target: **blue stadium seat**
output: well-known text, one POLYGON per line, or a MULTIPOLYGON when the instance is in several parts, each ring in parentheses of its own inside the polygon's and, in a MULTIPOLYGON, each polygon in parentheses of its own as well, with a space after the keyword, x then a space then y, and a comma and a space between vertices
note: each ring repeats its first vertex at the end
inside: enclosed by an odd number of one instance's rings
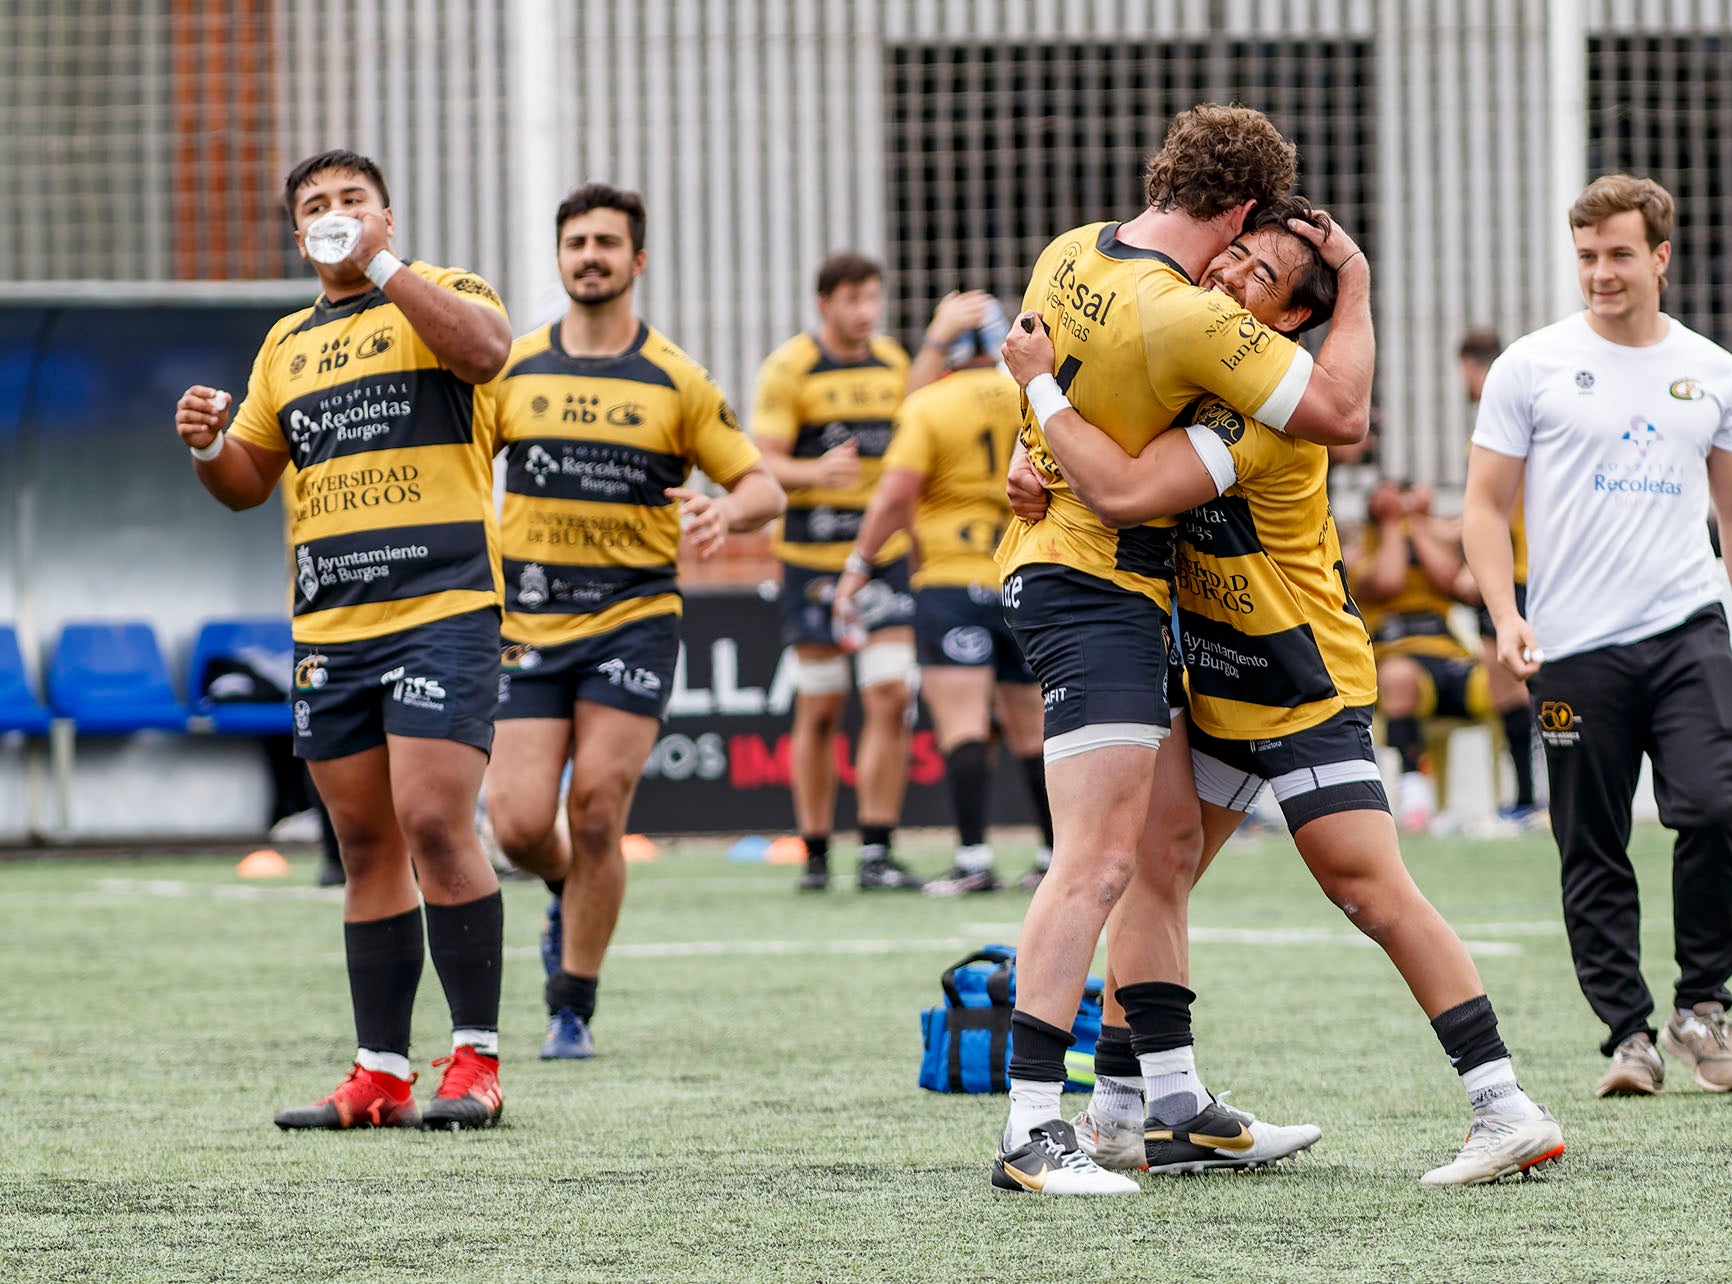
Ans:
POLYGON ((28 681, 14 627, 0 624, 0 732, 19 731, 32 735, 42 735, 48 731, 51 718, 49 711, 39 703, 28 681))
POLYGON ((146 729, 184 730, 189 710, 175 699, 167 668, 150 624, 135 621, 118 623, 76 622, 65 624, 49 671, 48 694, 54 712, 73 721, 79 733, 124 734, 146 729))
POLYGON ((187 688, 195 714, 209 718, 212 730, 222 735, 291 735, 294 729, 286 685, 293 662, 293 643, 289 621, 277 617, 207 621, 196 639, 189 666, 187 688), (281 699, 268 700, 226 700, 221 697, 221 686, 213 693, 207 681, 207 669, 212 661, 228 661, 250 670, 268 671, 281 664, 285 688, 281 699))

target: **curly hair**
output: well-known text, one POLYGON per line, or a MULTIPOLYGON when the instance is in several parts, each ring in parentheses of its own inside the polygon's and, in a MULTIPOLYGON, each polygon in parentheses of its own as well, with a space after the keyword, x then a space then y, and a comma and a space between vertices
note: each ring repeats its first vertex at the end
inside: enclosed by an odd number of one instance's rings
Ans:
POLYGON ((1265 204, 1290 192, 1296 180, 1296 150, 1261 112, 1246 107, 1201 104, 1175 116, 1160 150, 1148 161, 1145 189, 1150 206, 1162 210, 1178 209, 1200 221, 1211 220, 1250 199, 1265 204))

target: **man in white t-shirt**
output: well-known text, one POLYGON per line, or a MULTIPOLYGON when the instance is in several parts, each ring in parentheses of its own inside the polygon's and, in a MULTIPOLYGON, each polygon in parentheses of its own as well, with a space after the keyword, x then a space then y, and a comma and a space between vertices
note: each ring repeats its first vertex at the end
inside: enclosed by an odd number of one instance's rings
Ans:
POLYGON ((1466 556, 1496 627, 1498 659, 1535 700, 1551 788, 1551 823, 1561 854, 1564 916, 1580 986, 1610 1034, 1601 1049, 1613 1058, 1596 1095, 1647 1095, 1660 1091, 1665 1071, 1654 1041, 1712 1092, 1732 1089, 1726 981, 1732 974, 1732 644, 1720 598, 1724 587, 1701 520, 1712 500, 1724 548, 1732 528, 1732 355, 1660 311, 1670 255, 1674 200, 1653 181, 1614 174, 1589 185, 1569 213, 1586 310, 1518 340, 1491 366, 1473 438, 1464 514, 1466 556), (1627 852, 1633 796, 1643 752, 1652 758, 1660 819, 1677 833, 1673 872, 1675 953, 1680 972, 1672 1013, 1659 1033, 1649 1024, 1654 1003, 1640 971, 1638 886, 1627 852), (1525 505, 1529 554, 1527 616, 1517 609, 1508 518, 1519 493, 1525 505))

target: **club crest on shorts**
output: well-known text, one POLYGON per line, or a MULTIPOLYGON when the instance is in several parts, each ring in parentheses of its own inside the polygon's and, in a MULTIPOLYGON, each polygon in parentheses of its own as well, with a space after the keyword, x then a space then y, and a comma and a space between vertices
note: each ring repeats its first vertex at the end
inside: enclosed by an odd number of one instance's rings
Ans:
POLYGON ((943 635, 940 645, 941 650, 946 657, 960 664, 979 664, 990 656, 992 651, 992 641, 990 633, 984 627, 971 625, 952 628, 943 635))

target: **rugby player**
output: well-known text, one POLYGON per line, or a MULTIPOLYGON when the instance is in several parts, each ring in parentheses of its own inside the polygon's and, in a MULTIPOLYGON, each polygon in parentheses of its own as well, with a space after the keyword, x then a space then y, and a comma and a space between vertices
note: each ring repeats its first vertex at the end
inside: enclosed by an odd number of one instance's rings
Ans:
POLYGON ((1402 767, 1397 807, 1401 828, 1411 832, 1426 832, 1438 806, 1432 778, 1422 773, 1422 722, 1433 717, 1487 719, 1495 712, 1488 671, 1451 631, 1447 617, 1461 590, 1465 567, 1456 534, 1432 517, 1430 488, 1400 485, 1386 480, 1374 489, 1367 502, 1368 521, 1362 552, 1349 571, 1353 592, 1362 605, 1377 661, 1377 683, 1387 742, 1400 755, 1402 767))
POLYGON ((271 328, 254 362, 245 398, 230 421, 228 393, 195 384, 178 401, 175 423, 202 485, 227 507, 241 511, 265 502, 291 459, 295 744, 332 816, 345 869, 344 936, 358 1048, 350 1077, 317 1104, 277 1114, 282 1129, 383 1126, 472 1127, 495 1123, 501 1111, 497 1034, 502 940, 499 882, 475 835, 474 812, 493 733, 500 603, 489 437, 475 413, 477 392, 504 364, 511 341, 503 306, 491 286, 470 271, 400 261, 392 250, 394 218, 383 176, 374 162, 350 151, 330 151, 303 160, 288 174, 283 195, 303 258, 314 222, 334 213, 359 221, 358 238, 340 262, 312 261, 324 293, 271 328), (411 1093, 410 1022, 425 953, 430 953, 449 1004, 454 1044, 438 1091, 422 1116, 411 1093))
POLYGON ((624 900, 626 872, 621 840, 636 784, 659 730, 674 683, 681 604, 675 568, 681 529, 699 558, 714 556, 731 533, 758 529, 782 511, 785 499, 719 389, 702 368, 633 312, 635 283, 646 267, 644 204, 636 193, 592 182, 566 196, 555 218, 558 267, 571 303, 562 319, 517 339, 505 368, 487 391, 490 411, 507 466, 501 530, 505 596, 496 745, 485 788, 496 838, 511 862, 545 880, 554 897, 542 936, 549 1020, 542 1059, 589 1058, 600 968, 624 900), (694 464, 727 490, 717 499, 686 487, 694 464), (562 777, 568 761, 572 769, 564 829, 557 824, 562 777))
MULTIPOLYGON (((998 1188, 1056 1194, 1129 1194, 1136 1184, 1093 1165, 1058 1112, 1070 1031, 1092 954, 1108 913, 1131 876, 1149 808, 1157 748, 1169 724, 1163 627, 1168 611, 1173 519, 1117 530, 1104 525, 1064 484, 1043 437, 1043 422, 1072 406, 1130 453, 1138 453, 1205 392, 1294 435, 1351 442, 1365 431, 1374 352, 1366 267, 1356 245, 1337 229, 1321 241, 1326 265, 1342 268, 1335 323, 1317 361, 1258 321, 1228 296, 1194 284, 1237 234, 1250 207, 1286 195, 1294 179, 1294 150, 1259 112, 1205 104, 1178 115, 1146 175, 1147 209, 1127 223, 1095 223, 1061 235, 1041 254, 1023 304, 1044 314, 1058 349, 1056 372, 1030 382, 1022 440, 1051 489, 1051 504, 1038 522, 1013 522, 999 550, 1006 614, 1041 684, 1046 707, 1043 748, 1056 837, 1053 867, 1034 895, 1020 938, 1009 1115, 991 1177, 998 1188)), ((1134 946, 1114 959, 1139 1058, 1170 1049, 1174 995, 1159 981, 1157 958, 1134 946)))
POLYGON ((982 294, 970 307, 970 326, 950 343, 946 362, 954 373, 909 395, 897 410, 883 472, 835 592, 834 612, 839 630, 852 626, 857 596, 869 581, 873 559, 894 532, 912 529, 919 562, 912 578, 921 695, 930 711, 955 815, 959 841, 952 869, 924 886, 929 895, 956 895, 997 890, 1001 886, 986 835, 995 721, 1022 767, 1045 841, 1034 867, 1020 882, 1025 889, 1036 887, 1050 862, 1052 834, 1041 753, 1041 698, 1035 679, 1004 619, 994 552, 1010 516, 1003 483, 1020 424, 1018 387, 995 367, 1009 325, 999 302, 982 294))
MULTIPOLYGON (((1180 415, 1185 432, 1163 434, 1135 458, 1072 412, 1048 420, 1046 440, 1073 491, 1111 526, 1179 515, 1174 602, 1190 702, 1163 748, 1143 859, 1109 926, 1109 948, 1145 933, 1166 955, 1166 974, 1180 987, 1187 982, 1186 903, 1195 881, 1269 786, 1280 804, 1299 851, 1327 896, 1388 953, 1422 1007, 1467 1091, 1476 1118, 1458 1157, 1420 1178, 1425 1185, 1478 1184, 1549 1162, 1563 1153, 1557 1123, 1520 1089, 1474 964, 1459 940, 1405 872, 1369 730, 1376 689, 1371 644, 1343 574, 1341 548, 1327 499, 1325 447, 1282 434, 1208 396, 1180 415)), ((1274 1128, 1211 1098, 1196 1075, 1190 1035, 1153 1064, 1132 1059, 1118 1006, 1109 1003, 1091 1108, 1073 1122, 1083 1145, 1101 1163, 1167 1173, 1265 1166, 1311 1144, 1320 1136, 1314 1125, 1274 1128)), ((1292 197, 1262 207, 1203 279, 1289 337, 1328 320, 1335 304, 1336 276, 1288 220, 1314 220, 1304 203, 1292 197)), ((1005 348, 1011 371, 1022 383, 1053 369, 1051 344, 1043 332, 1016 330, 1005 348)))
MULTIPOLYGON (((830 881, 829 851, 837 788, 836 739, 850 681, 850 657, 839 643, 832 622, 832 595, 883 467, 895 411, 913 380, 927 382, 942 371, 942 344, 924 344, 916 370, 897 341, 877 333, 883 314, 882 268, 872 260, 846 251, 826 258, 816 277, 819 328, 793 337, 770 354, 761 366, 751 428, 769 471, 788 493, 788 509, 774 545, 784 568, 781 596, 784 644, 795 649, 797 672, 790 751, 793 806, 808 861, 799 886, 824 891, 830 881)), ((897 531, 883 544, 869 570, 869 589, 857 598, 859 634, 849 640, 864 719, 855 756, 857 812, 861 838, 859 889, 918 889, 921 880, 892 856, 893 831, 899 819, 907 781, 909 682, 915 667, 907 534, 897 531)))

